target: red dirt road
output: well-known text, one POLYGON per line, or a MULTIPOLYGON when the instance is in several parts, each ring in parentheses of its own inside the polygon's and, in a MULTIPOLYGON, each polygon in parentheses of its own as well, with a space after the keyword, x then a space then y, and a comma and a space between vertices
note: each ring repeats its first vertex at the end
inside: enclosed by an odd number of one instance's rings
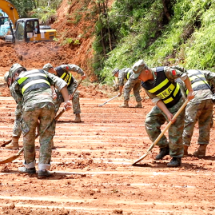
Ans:
MULTIPOLYGON (((42 180, 37 179, 36 174, 32 176, 18 173, 17 169, 23 164, 23 154, 12 163, 0 165, 0 214, 36 214, 71 215, 94 214, 124 214, 128 215, 153 214, 215 214, 214 198, 215 188, 214 172, 215 166, 214 127, 211 132, 211 143, 208 148, 206 159, 198 159, 192 156, 183 159, 181 168, 167 168, 166 164, 170 159, 168 155, 163 161, 155 162, 153 158, 158 152, 158 148, 154 147, 151 154, 142 161, 139 166, 133 167, 132 163, 146 152, 151 143, 145 131, 144 124, 145 117, 153 105, 147 98, 143 102, 144 108, 140 109, 133 108, 123 109, 119 108, 122 98, 116 99, 102 107, 97 107, 108 99, 106 95, 91 85, 87 87, 82 85, 80 90, 81 96, 82 123, 78 124, 73 123, 74 116, 71 111, 65 112, 57 124, 54 140, 56 148, 53 150, 51 171, 55 172, 54 176, 48 179, 42 180)), ((13 127, 15 103, 13 99, 7 95, 6 85, 2 85, 2 71, 0 79, 0 142, 10 139, 13 127)), ((0 161, 16 153, 0 147, 0 161)), ((199 134, 196 126, 191 148, 188 152, 193 153, 197 147, 196 142, 199 134)), ((131 97, 131 106, 135 105, 134 98, 131 97)), ((37 162, 39 144, 36 140, 37 150, 37 162)), ((19 143, 22 147, 22 137, 19 143)))

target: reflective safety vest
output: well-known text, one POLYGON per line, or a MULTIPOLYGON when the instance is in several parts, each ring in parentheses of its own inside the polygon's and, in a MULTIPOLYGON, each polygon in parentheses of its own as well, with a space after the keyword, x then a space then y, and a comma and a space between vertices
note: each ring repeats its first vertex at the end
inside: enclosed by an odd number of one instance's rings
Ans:
POLYGON ((57 71, 58 77, 59 77, 64 80, 67 84, 67 86, 70 86, 72 84, 73 80, 72 74, 66 70, 64 69, 60 66, 59 66, 54 69, 57 71))
POLYGON ((127 81, 131 75, 132 71, 131 69, 128 69, 126 70, 127 74, 125 78, 125 81, 127 81))
POLYGON ((148 81, 144 82, 142 81, 141 83, 142 87, 146 89, 147 91, 161 99, 163 101, 167 108, 170 108, 174 106, 180 99, 182 95, 181 96, 180 85, 177 83, 175 83, 175 84, 169 81, 166 76, 164 71, 164 67, 157 67, 156 69, 157 75, 156 82, 155 80, 152 84, 148 81))
MULTIPOLYGON (((189 73, 189 69, 188 72, 188 76, 190 80, 192 88, 195 91, 207 89, 211 89, 210 86, 207 81, 203 73, 197 70, 195 72, 189 73)), ((186 90, 186 94, 190 93, 188 92, 190 91, 186 90)))
POLYGON ((46 75, 43 70, 33 70, 29 71, 26 71, 19 76, 16 80, 18 83, 20 85, 22 94, 32 91, 36 90, 41 89, 41 88, 46 89, 50 88, 50 84, 46 75))

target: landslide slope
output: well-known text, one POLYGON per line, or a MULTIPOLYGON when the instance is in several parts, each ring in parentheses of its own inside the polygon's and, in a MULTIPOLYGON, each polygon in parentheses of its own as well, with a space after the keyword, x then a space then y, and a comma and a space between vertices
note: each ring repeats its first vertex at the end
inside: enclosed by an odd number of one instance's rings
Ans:
POLYGON ((80 1, 75 0, 73 1, 63 0, 62 3, 57 12, 57 21, 51 27, 57 29, 57 40, 53 42, 42 42, 33 44, 29 43, 12 45, 6 44, 2 41, 0 41, 0 58, 3 59, 0 63, 0 67, 10 67, 14 63, 19 63, 29 68, 41 68, 44 64, 49 62, 56 66, 60 64, 66 63, 70 63, 75 64, 79 66, 90 76, 91 80, 95 80, 95 77, 91 68, 91 64, 93 53, 92 48, 94 25, 95 20, 87 19, 83 12, 80 18, 80 12, 83 7, 91 7, 90 2, 86 4, 85 1, 80 0, 80 1))

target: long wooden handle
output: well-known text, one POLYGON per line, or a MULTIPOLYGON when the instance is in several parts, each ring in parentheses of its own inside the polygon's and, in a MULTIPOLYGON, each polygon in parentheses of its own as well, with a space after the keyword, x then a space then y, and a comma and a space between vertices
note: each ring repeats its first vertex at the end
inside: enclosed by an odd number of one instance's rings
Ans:
POLYGON ((71 97, 73 97, 78 88, 81 83, 83 79, 82 79, 78 82, 77 86, 74 91, 71 95, 71 97))
MULTIPOLYGON (((63 109, 56 115, 55 120, 57 121, 60 117, 65 111, 65 109, 63 109)), ((11 140, 13 139, 11 139, 7 141, 3 141, 3 143, 0 147, 4 147, 13 141, 11 140)), ((76 88, 72 94, 71 97, 73 97, 77 89, 82 81, 82 78, 78 83, 76 88)), ((36 138, 40 135, 38 134, 34 137, 36 138)))
MULTIPOLYGON (((164 129, 152 144, 149 148, 146 153, 133 163, 132 165, 134 165, 145 158, 148 154, 154 147, 157 144, 164 134, 169 128, 172 124, 172 121, 170 121, 164 129)), ((176 113, 173 118, 172 120, 175 120, 183 110, 186 106, 189 101, 188 99, 187 99, 176 113)))
POLYGON ((109 102, 119 96, 117 95, 115 96, 103 103, 104 104, 99 105, 99 107, 103 106, 109 102))

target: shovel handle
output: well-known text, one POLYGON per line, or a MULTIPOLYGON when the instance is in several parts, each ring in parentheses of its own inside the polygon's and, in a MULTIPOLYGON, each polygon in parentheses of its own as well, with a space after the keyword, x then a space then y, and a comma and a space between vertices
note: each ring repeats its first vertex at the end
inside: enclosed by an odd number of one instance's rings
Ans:
POLYGON ((115 96, 103 103, 104 104, 99 105, 99 107, 103 106, 109 102, 119 96, 117 95, 115 96))
POLYGON ((13 139, 11 139, 7 141, 3 141, 3 145, 2 143, 0 147, 4 147, 13 141, 11 140, 13 139))
MULTIPOLYGON (((55 120, 57 121, 65 111, 65 109, 63 109, 56 115, 55 120)), ((13 141, 11 140, 13 139, 11 139, 7 141, 3 141, 3 144, 0 145, 0 147, 4 147, 13 141)), ((71 93, 71 97, 73 97, 75 93, 77 90, 77 89, 82 81, 82 78, 78 83, 76 88, 72 94, 71 93)), ((36 138, 40 135, 38 134, 34 137, 36 138)))
MULTIPOLYGON (((144 159, 154 147, 157 144, 164 134, 169 128, 172 124, 172 121, 170 121, 164 129, 152 144, 144 155, 142 156, 132 164, 134 166, 136 164, 140 161, 144 159)), ((173 118, 172 120, 175 120, 186 106, 189 101, 188 99, 187 99, 176 113, 173 118)))

